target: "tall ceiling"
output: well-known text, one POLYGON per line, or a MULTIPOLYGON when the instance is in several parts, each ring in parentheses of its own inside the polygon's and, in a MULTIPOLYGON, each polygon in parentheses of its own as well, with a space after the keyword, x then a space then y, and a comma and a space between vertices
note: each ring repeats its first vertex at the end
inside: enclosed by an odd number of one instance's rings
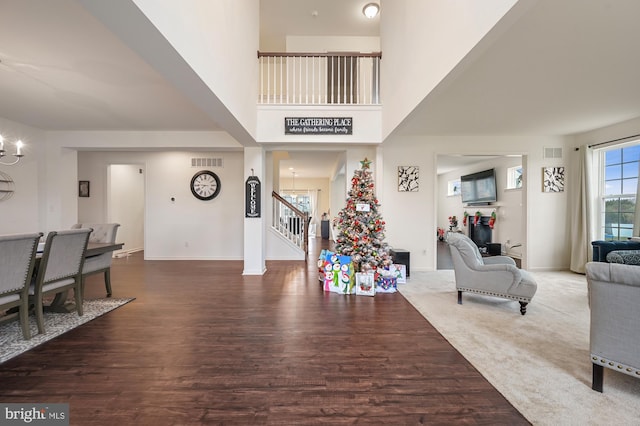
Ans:
POLYGON ((213 119, 207 116, 108 30, 75 0, 1 0, 0 27, 0 117, 45 130, 214 130, 219 128, 213 119))
POLYGON ((566 135, 580 133, 635 118, 640 116, 640 85, 637 81, 640 74, 640 39, 637 35, 637 19, 640 15, 640 2, 636 0, 524 0, 516 8, 521 15, 498 24, 474 49, 406 119, 398 131, 404 134, 523 134, 566 135))
MULTIPOLYGON (((508 22, 501 22, 414 110, 395 130, 395 134, 443 135, 460 134, 530 134, 561 135, 582 132, 640 116, 640 70, 639 39, 636 34, 636 21, 640 13, 640 0, 521 0, 521 15, 508 22)), ((220 130, 217 121, 203 112, 101 24, 76 0, 0 0, 0 117, 48 130, 220 130)), ((362 17, 361 10, 367 0, 260 0, 261 36, 267 45, 283 44, 284 34, 317 36, 326 35, 376 36, 384 16, 384 1, 380 17, 370 22, 362 17)))

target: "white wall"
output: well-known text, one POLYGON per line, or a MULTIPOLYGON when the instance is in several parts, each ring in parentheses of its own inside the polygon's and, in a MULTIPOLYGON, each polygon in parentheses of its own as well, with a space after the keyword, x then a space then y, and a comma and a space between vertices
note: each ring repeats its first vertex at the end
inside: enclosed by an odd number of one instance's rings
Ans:
MULTIPOLYGON (((106 198, 108 166, 112 164, 134 163, 145 165, 145 259, 191 259, 238 260, 243 258, 244 201, 243 154, 238 152, 194 152, 174 151, 152 152, 84 152, 80 154, 81 174, 91 181, 92 196, 88 200, 101 205, 106 198), (204 168, 191 168, 191 157, 223 157, 224 168, 209 168, 220 177, 222 190, 219 195, 211 201, 200 201, 191 194, 189 184, 194 173, 204 168)), ((82 211, 92 211, 91 206, 85 206, 82 211)), ((92 208, 106 212, 104 206, 92 208)))
POLYGON ((380 37, 374 37, 336 36, 302 36, 288 35, 286 38, 286 52, 318 52, 322 53, 333 52, 351 52, 368 53, 380 51, 380 37))
POLYGON ((25 145, 23 149, 24 156, 18 164, 11 166, 0 165, 0 171, 10 176, 14 183, 14 193, 10 198, 0 202, 0 234, 35 232, 47 232, 40 219, 44 217, 40 210, 45 196, 44 191, 40 191, 39 183, 44 172, 40 167, 40 160, 45 154, 44 149, 46 138, 45 133, 37 129, 8 120, 0 118, 0 133, 5 139, 5 148, 7 155, 5 162, 14 161, 10 154, 15 152, 14 145, 15 141, 22 140, 25 145))
POLYGON ((527 234, 528 264, 524 267, 535 270, 567 269, 569 265, 569 247, 567 223, 567 192, 552 194, 542 193, 542 167, 563 165, 570 167, 565 138, 558 137, 510 136, 446 137, 425 136, 421 137, 397 137, 382 146, 384 157, 384 179, 382 192, 378 195, 384 208, 383 213, 387 226, 387 242, 396 247, 411 251, 411 268, 417 270, 434 270, 436 266, 436 242, 438 190, 435 168, 438 154, 484 154, 503 155, 514 154, 527 155, 528 173, 525 181, 527 198, 524 202, 531 207, 527 219, 527 234), (420 167, 420 187, 418 192, 397 192, 397 166, 413 165, 420 167), (565 155, 562 159, 543 160, 543 147, 563 147, 565 155))
POLYGON ((573 138, 573 145, 571 146, 578 147, 584 145, 589 145, 601 143, 613 140, 622 139, 632 136, 640 135, 640 118, 636 118, 631 120, 630 120, 576 135, 573 138))
POLYGON ((121 225, 117 232, 117 241, 125 245, 120 252, 132 252, 144 250, 144 173, 139 173, 140 170, 144 171, 144 164, 114 164, 105 166, 101 163, 96 167, 95 153, 81 152, 78 155, 78 180, 88 180, 90 184, 90 197, 78 197, 78 223, 117 223, 121 225))
POLYGON ((383 138, 387 136, 460 62, 518 0, 493 0, 479 2, 475 0, 394 0, 384 2, 380 26, 380 35, 383 58, 381 62, 381 95, 385 105, 385 112, 383 126, 383 138))
POLYGON ((256 120, 255 107, 258 79, 258 62, 255 57, 259 46, 259 3, 252 0, 195 0, 178 2, 170 0, 133 0, 136 4, 226 107, 255 139, 256 120))
MULTIPOLYGON (((492 233, 492 242, 501 243, 503 252, 507 251, 505 244, 508 239, 511 246, 518 243, 525 244, 526 238, 523 220, 526 213, 523 209, 523 189, 506 189, 507 177, 507 168, 522 165, 522 157, 501 157, 490 160, 480 162, 472 166, 467 166, 438 176, 438 207, 437 222, 438 226, 446 230, 449 226, 448 217, 453 215, 457 216, 460 229, 468 236, 468 227, 472 225, 473 216, 477 210, 487 217, 491 212, 496 211, 496 223, 492 233), (485 207, 464 207, 460 195, 452 196, 447 196, 448 182, 454 180, 459 180, 460 176, 492 168, 496 171, 497 202, 485 207), (463 227, 463 217, 465 211, 470 215, 467 226, 463 227)), ((508 254, 522 255, 522 248, 510 249, 508 254)))

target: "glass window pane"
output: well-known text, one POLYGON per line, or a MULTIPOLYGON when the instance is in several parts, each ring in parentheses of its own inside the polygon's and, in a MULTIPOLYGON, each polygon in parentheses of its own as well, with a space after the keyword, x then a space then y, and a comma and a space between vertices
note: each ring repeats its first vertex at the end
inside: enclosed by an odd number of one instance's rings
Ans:
POLYGON ((639 161, 640 159, 640 145, 635 145, 623 149, 622 158, 623 162, 635 161, 639 161))
POLYGON ((623 169, 623 178, 627 178, 638 177, 638 163, 636 162, 632 162, 630 163, 626 163, 622 165, 623 169))
POLYGON ((607 166, 613 164, 617 164, 621 163, 622 157, 622 152, 619 148, 614 150, 608 151, 605 152, 605 163, 607 166))
POLYGON ((621 190, 622 180, 613 180, 605 182, 604 195, 616 195, 621 194, 621 190))
POLYGON ((609 199, 605 201, 605 212, 617 212, 619 209, 619 199, 617 198, 612 198, 614 199, 609 199))
POLYGON ((605 180, 619 179, 622 178, 622 169, 620 164, 616 165, 608 166, 605 169, 605 180))
POLYGON ((620 227, 619 231, 619 235, 620 239, 625 240, 632 237, 633 235, 633 227, 625 226, 624 227, 620 227))
POLYGON ((618 240, 619 238, 619 231, 617 227, 613 227, 615 228, 612 228, 611 237, 613 240, 618 240))
POLYGON ((620 199, 619 211, 622 212, 628 212, 633 213, 635 210, 635 198, 624 198, 620 199))
POLYGON ((637 183, 638 179, 636 178, 632 178, 634 179, 624 179, 622 182, 623 187, 622 190, 622 194, 635 194, 637 191, 637 183))
POLYGON ((618 220, 619 216, 618 212, 609 212, 605 213, 605 227, 616 227, 618 223, 618 220))

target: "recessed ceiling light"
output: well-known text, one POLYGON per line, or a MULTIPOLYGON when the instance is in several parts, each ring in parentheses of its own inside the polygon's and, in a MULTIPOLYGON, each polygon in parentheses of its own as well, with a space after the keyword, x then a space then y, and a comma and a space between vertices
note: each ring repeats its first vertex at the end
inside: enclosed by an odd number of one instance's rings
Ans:
POLYGON ((367 18, 372 19, 376 17, 378 15, 380 7, 377 3, 367 3, 363 8, 363 13, 367 18))

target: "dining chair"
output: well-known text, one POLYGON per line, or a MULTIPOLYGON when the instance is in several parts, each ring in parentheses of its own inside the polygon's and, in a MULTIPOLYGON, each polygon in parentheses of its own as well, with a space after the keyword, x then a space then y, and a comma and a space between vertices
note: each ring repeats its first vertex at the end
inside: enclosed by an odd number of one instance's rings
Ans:
POLYGON ((39 233, 0 235, 0 310, 6 310, 15 307, 19 307, 19 319, 24 339, 30 339, 31 336, 28 317, 29 313, 29 288, 34 268, 38 243, 43 234, 39 233))
MULTIPOLYGON (((89 275, 99 273, 103 273, 107 298, 112 295, 110 275, 113 252, 109 252, 87 257, 84 263, 82 272, 83 282, 83 287, 85 278, 89 275)), ((89 238, 90 243, 116 243, 116 235, 120 224, 116 223, 96 224, 74 224, 71 229, 88 228, 94 229, 89 238)))
POLYGON ((43 299, 45 295, 64 292, 70 289, 74 290, 75 305, 78 315, 83 315, 82 296, 82 269, 89 236, 92 231, 91 227, 78 229, 50 232, 47 237, 37 273, 30 288, 30 294, 34 297, 36 306, 35 310, 39 333, 45 334, 43 307, 43 299))

